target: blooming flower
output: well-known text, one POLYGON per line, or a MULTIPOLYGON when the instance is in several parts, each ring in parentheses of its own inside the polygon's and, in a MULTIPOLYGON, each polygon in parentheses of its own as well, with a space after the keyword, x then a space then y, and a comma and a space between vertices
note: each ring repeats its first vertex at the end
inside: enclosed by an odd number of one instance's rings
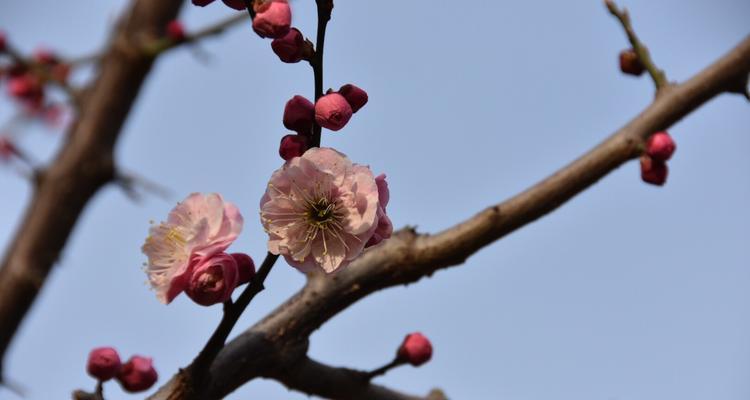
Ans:
POLYGON ((359 256, 376 231, 385 213, 378 184, 369 167, 352 163, 346 156, 330 148, 312 148, 300 156, 287 161, 283 167, 274 172, 261 202, 261 221, 269 236, 268 248, 271 253, 283 255, 289 264, 304 272, 320 268, 329 274, 343 267, 359 256))
POLYGON ((197 259, 210 257, 226 250, 237 237, 242 229, 243 219, 238 209, 232 204, 224 201, 220 194, 209 194, 193 193, 175 207, 169 214, 167 221, 151 227, 142 249, 148 258, 146 269, 150 284, 157 294, 158 299, 164 303, 169 303, 180 293, 187 288, 197 259))

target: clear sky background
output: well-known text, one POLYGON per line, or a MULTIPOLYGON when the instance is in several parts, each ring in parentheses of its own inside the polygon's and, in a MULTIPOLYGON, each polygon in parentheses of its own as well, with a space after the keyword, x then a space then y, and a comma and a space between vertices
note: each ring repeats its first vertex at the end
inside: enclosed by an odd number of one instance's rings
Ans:
MULTIPOLYGON (((479 252, 464 264, 412 285, 376 293, 342 313, 311 337, 311 356, 334 365, 370 369, 387 362, 406 333, 418 330, 432 338, 435 358, 422 368, 401 367, 376 382, 419 395, 439 386, 453 399, 574 400, 748 400, 750 388, 750 104, 738 96, 723 95, 670 129, 679 146, 663 189, 641 183, 636 162, 625 165, 557 211, 479 252)), ((338 1, 326 40, 325 88, 352 82, 369 91, 370 102, 340 133, 325 132, 322 142, 387 175, 391 190, 390 214, 395 226, 416 225, 421 232, 438 232, 518 192, 582 154, 646 107, 654 94, 651 81, 620 75, 616 60, 627 39, 600 1, 338 1)), ((145 284, 140 249, 151 219, 162 220, 174 203, 193 191, 219 192, 238 205, 246 218, 245 230, 231 250, 248 252, 258 261, 264 256, 266 239, 257 217, 258 203, 269 175, 282 164, 277 152, 284 102, 297 93, 312 97, 312 72, 306 64, 286 65, 245 25, 199 45, 213 57, 205 64, 184 48, 159 59, 129 118, 117 150, 117 164, 169 187, 175 195, 168 202, 152 196, 136 205, 111 185, 92 200, 7 355, 7 374, 28 389, 28 400, 64 399, 75 388, 94 388, 83 367, 90 348, 112 344, 126 357, 135 353, 153 356, 162 383, 193 358, 220 319, 220 307, 202 308, 182 296, 169 306, 161 305, 145 284)), ((682 82, 749 35, 750 1, 620 0, 631 12, 636 28, 670 78, 682 82)), ((72 56, 100 49, 115 18, 126 4, 122 0, 72 1, 0 2, 0 26, 26 51, 42 44, 72 56)), ((281 261, 234 333, 248 326, 303 286, 304 276, 281 261)), ((0 244, 7 247, 31 194, 29 184, 7 169, 0 170, 0 244)), ((231 395, 230 399, 305 399, 272 381, 255 380, 231 395)), ((54 154, 60 135, 30 126, 20 143, 41 159, 54 154)), ((183 17, 189 29, 198 28, 234 12, 219 3, 203 9, 185 6, 183 17)), ((293 1, 294 23, 308 36, 314 36, 314 1, 293 1)), ((108 400, 137 398, 110 384, 105 387, 108 400)), ((0 100, 0 122, 8 119, 15 110, 6 100, 0 100)), ((0 388, 0 399, 14 398, 0 388)))

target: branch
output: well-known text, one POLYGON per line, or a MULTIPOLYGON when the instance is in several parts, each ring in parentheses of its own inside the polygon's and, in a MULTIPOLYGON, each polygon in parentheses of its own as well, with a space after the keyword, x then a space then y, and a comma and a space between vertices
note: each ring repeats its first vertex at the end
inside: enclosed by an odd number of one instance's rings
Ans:
MULTIPOLYGON (((644 140, 654 132, 667 128, 708 101, 744 80, 750 72, 750 35, 745 40, 713 64, 686 82, 675 86, 658 97, 646 109, 603 142, 578 159, 527 190, 470 218, 436 235, 417 234, 413 229, 403 229, 388 240, 367 252, 343 270, 333 275, 311 274, 304 288, 261 321, 226 345, 211 366, 212 381, 210 391, 204 399, 221 398, 246 382, 258 377, 269 376, 282 380, 294 379, 283 374, 305 360, 308 336, 331 318, 360 299, 376 291, 395 286, 415 282, 441 269, 460 264, 483 247, 549 213, 627 161, 639 156, 644 140)), ((181 380, 179 374, 149 399, 178 398, 181 380)))
MULTIPOLYGON (((40 173, 38 184, 18 230, 0 265, 0 360, 2 359, 17 329, 43 285, 85 206, 100 188, 115 178, 113 151, 124 122, 155 59, 136 50, 135 42, 143 37, 158 38, 165 25, 176 17, 183 0, 136 0, 114 30, 111 41, 102 59, 98 75, 80 99, 78 117, 71 127, 68 139, 50 167, 40 173)), ((3 372, 0 362, 0 378, 3 372)))
POLYGON ((625 9, 620 10, 613 0, 605 0, 605 3, 610 13, 618 19, 626 33, 633 49, 638 56, 638 59, 648 72, 655 84, 657 91, 669 85, 667 78, 663 70, 659 69, 652 60, 649 50, 638 38, 632 26, 628 11, 625 9))
POLYGON ((353 399, 366 400, 447 400, 438 389, 425 397, 419 397, 400 393, 384 387, 370 383, 367 372, 343 368, 338 368, 325 365, 309 358, 304 357, 289 369, 270 377, 276 379, 290 389, 328 399, 339 400, 353 399))

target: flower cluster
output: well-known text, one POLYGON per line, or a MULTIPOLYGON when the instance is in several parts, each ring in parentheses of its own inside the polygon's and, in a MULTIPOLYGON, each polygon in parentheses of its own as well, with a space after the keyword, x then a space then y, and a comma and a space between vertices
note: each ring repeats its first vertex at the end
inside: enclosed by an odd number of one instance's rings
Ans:
POLYGON ((261 221, 269 236, 268 248, 271 253, 283 255, 289 264, 304 272, 320 268, 329 273, 344 267, 361 254, 364 248, 378 243, 391 235, 392 225, 385 211, 389 196, 384 174, 376 178, 368 167, 352 163, 346 156, 330 148, 312 148, 299 157, 292 158, 273 174, 261 202, 261 221))
POLYGON ((125 391, 133 393, 147 390, 153 386, 158 379, 158 374, 153 365, 152 358, 136 355, 133 356, 123 364, 117 351, 111 347, 100 347, 92 350, 89 355, 86 368, 89 375, 95 378, 100 382, 105 382, 114 378, 118 381, 125 391))
POLYGON ((236 286, 248 282, 254 274, 254 265, 251 258, 244 254, 228 254, 224 251, 232 244, 242 230, 243 219, 238 209, 232 204, 224 201, 220 194, 209 194, 193 193, 175 207, 169 214, 167 221, 152 226, 142 249, 148 258, 146 269, 150 284, 156 292, 158 299, 164 303, 169 303, 183 291, 196 303, 207 306, 228 300, 236 286))
POLYGON ((647 141, 645 151, 640 160, 641 174, 642 180, 647 183, 660 186, 665 184, 668 174, 668 167, 666 163, 672 156, 676 148, 676 144, 667 132, 663 131, 652 134, 647 141))

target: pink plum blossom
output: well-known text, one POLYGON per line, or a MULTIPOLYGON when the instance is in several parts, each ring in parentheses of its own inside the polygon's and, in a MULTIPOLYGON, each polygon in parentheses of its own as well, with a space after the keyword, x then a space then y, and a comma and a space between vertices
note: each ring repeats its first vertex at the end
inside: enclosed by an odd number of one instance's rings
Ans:
POLYGON ((387 202, 387 193, 380 193, 378 184, 369 167, 352 163, 346 156, 330 148, 312 148, 299 157, 289 160, 273 174, 261 202, 261 221, 269 236, 268 248, 271 253, 283 255, 288 263, 301 271, 306 272, 319 268, 330 274, 345 266, 359 256, 378 228, 380 220, 385 218, 385 209, 381 205, 381 198, 387 202))
POLYGON ((152 226, 142 249, 149 259, 145 269, 152 287, 156 292, 157 298, 164 303, 169 303, 180 293, 188 287, 194 266, 202 259, 206 259, 227 249, 238 236, 242 229, 243 219, 237 207, 230 203, 224 201, 220 194, 209 194, 193 193, 175 207, 169 214, 167 221, 152 226))

